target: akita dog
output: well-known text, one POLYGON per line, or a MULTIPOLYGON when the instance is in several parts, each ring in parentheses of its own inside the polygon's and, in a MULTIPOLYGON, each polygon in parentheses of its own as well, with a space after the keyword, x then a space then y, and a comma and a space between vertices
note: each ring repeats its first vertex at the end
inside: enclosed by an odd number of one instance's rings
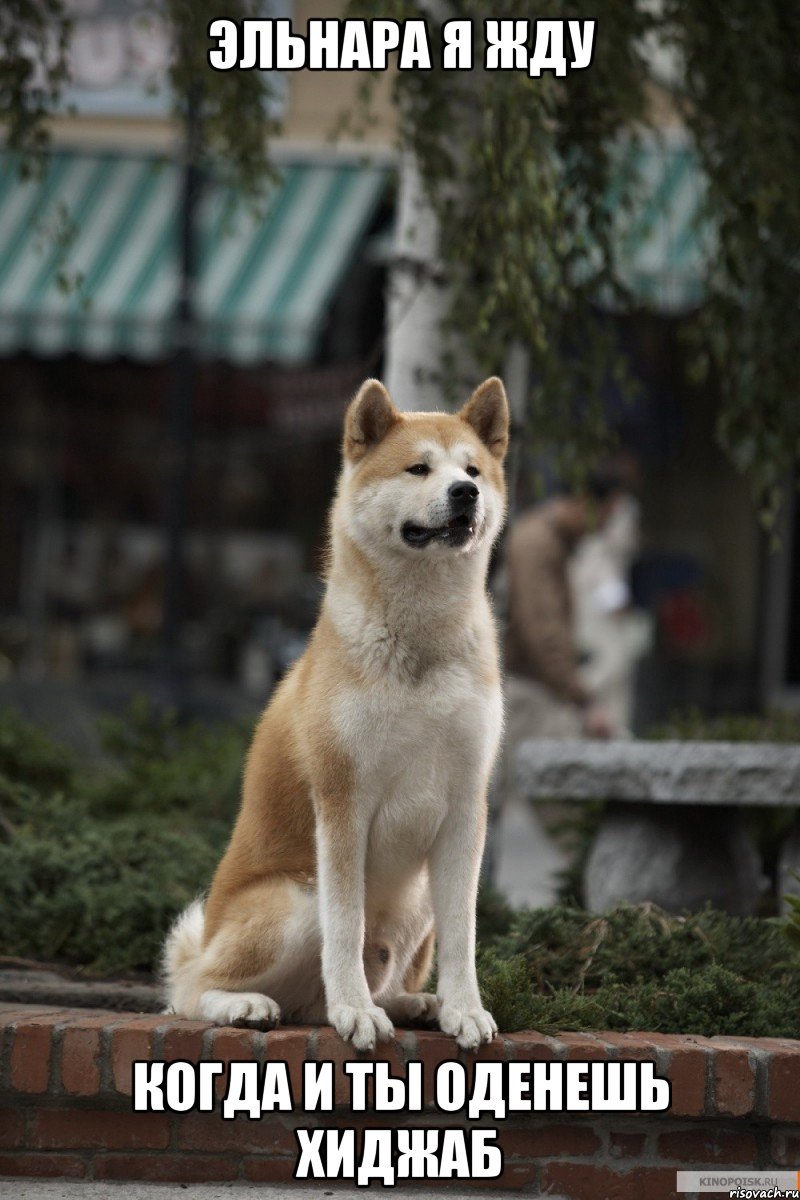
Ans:
POLYGON ((503 464, 508 442, 508 407, 502 382, 494 377, 483 383, 457 415, 399 412, 380 381, 365 381, 345 417, 342 471, 331 515, 327 585, 319 619, 307 650, 280 684, 256 728, 246 765, 240 814, 205 903, 197 901, 179 917, 166 940, 164 968, 170 1006, 176 1013, 221 1024, 274 1025, 281 1017, 309 1023, 329 1021, 343 1038, 364 1050, 393 1035, 393 1022, 433 1020, 467 1050, 493 1038, 497 1025, 481 1003, 475 969, 475 905, 485 828, 487 787, 501 732, 502 704, 496 633, 485 589, 489 555, 505 515, 503 464), (434 931, 438 945, 438 996, 423 991, 433 961, 434 931))

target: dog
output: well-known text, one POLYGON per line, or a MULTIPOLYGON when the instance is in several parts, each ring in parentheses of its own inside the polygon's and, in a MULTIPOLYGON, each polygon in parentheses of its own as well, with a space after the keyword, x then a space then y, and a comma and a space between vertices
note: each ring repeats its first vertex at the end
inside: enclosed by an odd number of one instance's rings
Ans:
POLYGON ((508 445, 509 413, 503 383, 490 377, 457 414, 399 412, 381 382, 367 379, 345 412, 342 471, 331 513, 326 588, 319 618, 306 651, 279 685, 257 726, 247 758, 240 815, 205 902, 195 901, 177 920, 167 937, 163 964, 169 1004, 175 1013, 220 1024, 275 1025, 282 1016, 303 1023, 329 1023, 360 1051, 392 1037, 394 1023, 435 1022, 467 1050, 493 1039, 497 1025, 481 1003, 475 967, 476 894, 485 833, 487 788, 501 733, 502 705, 497 639, 486 590, 489 555, 505 517, 504 459, 508 445), (438 995, 424 991, 434 952, 434 929, 438 950, 438 995))

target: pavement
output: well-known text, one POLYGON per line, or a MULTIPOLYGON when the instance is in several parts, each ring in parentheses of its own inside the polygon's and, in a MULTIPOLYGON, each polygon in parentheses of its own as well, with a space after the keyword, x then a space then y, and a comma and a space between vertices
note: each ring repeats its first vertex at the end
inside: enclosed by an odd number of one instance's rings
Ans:
POLYGON ((514 908, 533 908, 550 906, 556 903, 557 873, 566 866, 566 857, 546 830, 535 807, 527 801, 515 797, 504 804, 498 817, 493 851, 494 865, 492 883, 514 908))
MULTIPOLYGON (((0 1179, 0 1196, 5 1200, 188 1200, 229 1200, 250 1194, 257 1195, 265 1200, 318 1200, 322 1197, 330 1197, 336 1200, 362 1200, 365 1190, 347 1187, 327 1188, 321 1180, 314 1189, 290 1184, 217 1183, 213 1184, 165 1184, 130 1182, 95 1182, 48 1180, 0 1179)), ((497 1200, 498 1192, 471 1188, 468 1192, 441 1190, 441 1195, 448 1200, 497 1200)), ((427 1185, 423 1181, 408 1189, 410 1195, 423 1196, 427 1185)), ((396 1186, 390 1190, 395 1194, 402 1189, 396 1186)), ((548 1196, 548 1200, 559 1200, 559 1197, 548 1196)))

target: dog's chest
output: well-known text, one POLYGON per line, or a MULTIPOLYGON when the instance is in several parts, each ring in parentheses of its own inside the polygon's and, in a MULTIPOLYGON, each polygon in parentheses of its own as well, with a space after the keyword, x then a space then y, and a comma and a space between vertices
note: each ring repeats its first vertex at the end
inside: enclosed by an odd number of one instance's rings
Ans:
POLYGON ((500 700, 495 691, 477 683, 473 672, 465 665, 452 665, 429 672, 417 687, 400 687, 395 683, 348 689, 340 694, 335 721, 339 735, 355 770, 356 802, 370 822, 369 869, 395 877, 425 858, 450 804, 477 788, 494 751, 500 726, 500 700))
POLYGON ((353 764, 358 779, 373 786, 383 781, 389 788, 405 778, 440 777, 440 783, 457 767, 466 751, 470 759, 496 732, 499 702, 498 691, 477 680, 473 671, 465 664, 451 664, 428 671, 418 684, 403 684, 391 679, 341 689, 336 698, 334 721, 341 744, 353 764))

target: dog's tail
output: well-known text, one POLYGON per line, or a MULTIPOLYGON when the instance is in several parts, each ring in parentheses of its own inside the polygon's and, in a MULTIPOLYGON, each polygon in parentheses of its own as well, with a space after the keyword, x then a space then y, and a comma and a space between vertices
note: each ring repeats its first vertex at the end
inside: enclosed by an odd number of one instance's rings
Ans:
POLYGON ((187 1015, 185 998, 187 987, 195 973, 203 948, 204 920, 204 900, 198 897, 177 918, 167 934, 161 961, 161 974, 168 1010, 187 1015))

